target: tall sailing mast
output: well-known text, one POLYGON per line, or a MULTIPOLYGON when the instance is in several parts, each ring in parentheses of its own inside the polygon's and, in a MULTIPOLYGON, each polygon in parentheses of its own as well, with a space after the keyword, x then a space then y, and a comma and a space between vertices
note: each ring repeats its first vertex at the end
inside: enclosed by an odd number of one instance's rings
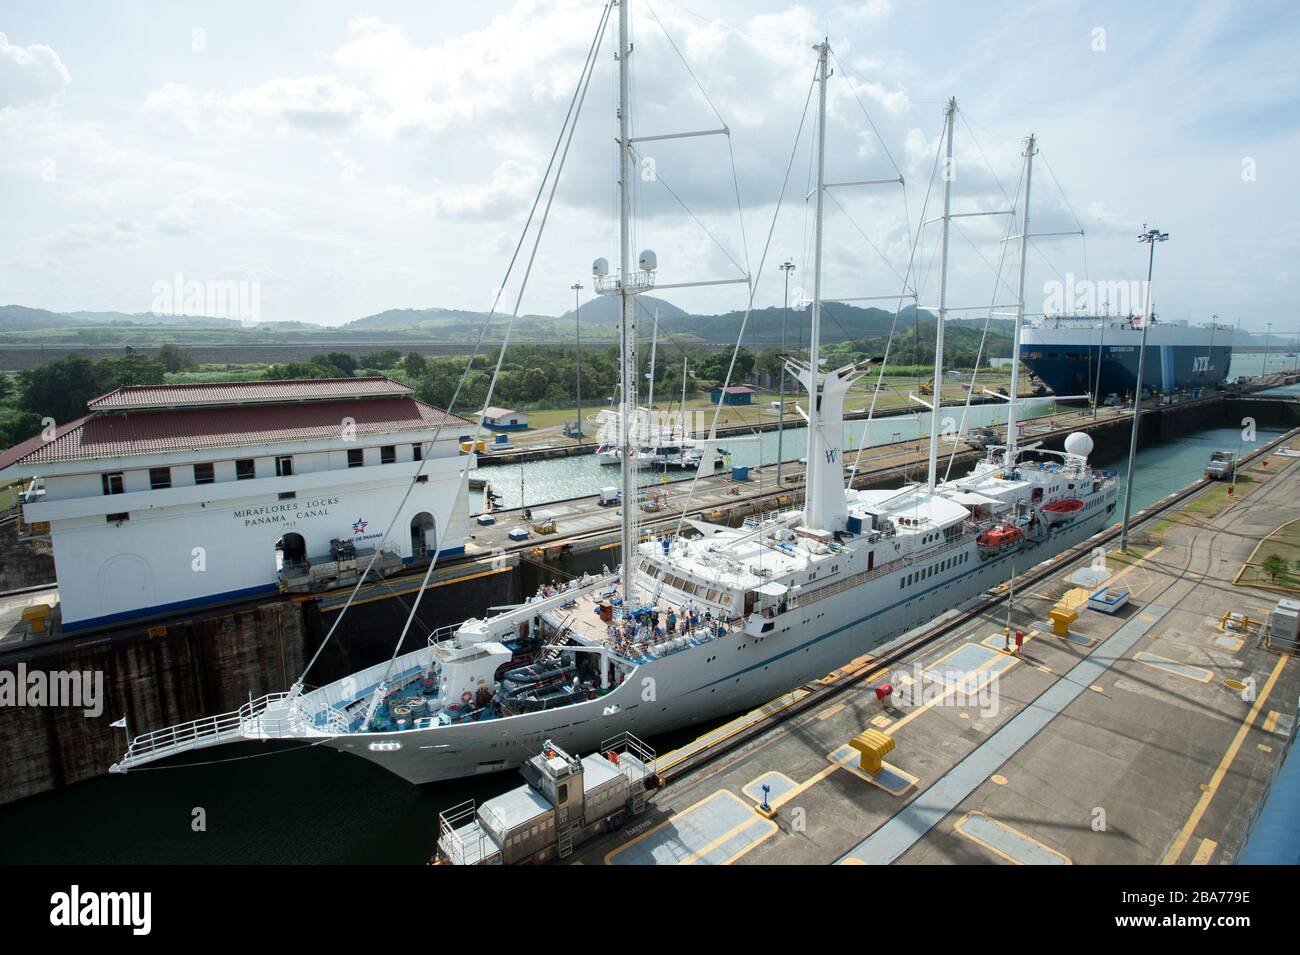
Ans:
MULTIPOLYGON (((817 431, 817 422, 821 404, 818 380, 820 374, 819 345, 822 302, 821 293, 821 281, 823 250, 823 209, 825 186, 825 160, 826 116, 829 46, 828 37, 816 47, 818 54, 818 119, 813 288, 811 308, 811 325, 808 362, 810 371, 809 406, 807 413, 808 434, 811 438, 817 431)), ((820 487, 819 473, 826 463, 820 460, 822 455, 814 453, 810 442, 806 468, 805 525, 816 527, 822 523, 818 513, 816 489, 820 487)), ((837 460, 833 466, 839 469, 842 465, 837 460)))
POLYGON ((945 137, 946 141, 946 159, 944 169, 944 191, 937 319, 931 425, 927 483, 929 491, 933 493, 936 487, 939 425, 940 419, 945 317, 946 313, 947 270, 951 213, 951 189, 953 177, 953 136, 956 104, 955 97, 950 99, 946 109, 945 137))
POLYGON ((631 229, 633 158, 630 137, 629 5, 628 0, 619 0, 619 25, 617 54, 619 74, 619 140, 620 258, 619 269, 621 392, 619 449, 620 453, 621 525, 621 591, 626 605, 634 602, 635 551, 638 539, 635 523, 635 447, 630 435, 632 420, 637 408, 636 305, 631 280, 631 229))
POLYGON ((1030 214, 1030 192, 1033 157, 1036 151, 1036 138, 1031 133, 1025 141, 1025 165, 1023 202, 1019 251, 1019 274, 1017 304, 1014 330, 1010 388, 1007 416, 1007 433, 1004 466, 1009 478, 1016 466, 1017 424, 1017 403, 1019 399, 1020 344, 1025 312, 1025 286, 1030 214))

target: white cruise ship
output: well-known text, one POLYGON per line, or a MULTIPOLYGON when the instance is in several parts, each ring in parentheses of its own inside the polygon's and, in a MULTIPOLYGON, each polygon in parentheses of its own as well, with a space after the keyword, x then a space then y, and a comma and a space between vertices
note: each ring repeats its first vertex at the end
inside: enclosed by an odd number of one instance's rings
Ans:
MULTIPOLYGON (((471 619, 394 658, 315 690, 301 684, 227 715, 139 736, 115 769, 120 772, 176 752, 243 738, 313 740, 371 761, 415 784, 499 771, 523 763, 547 740, 576 753, 626 731, 647 737, 759 705, 935 617, 939 608, 952 608, 1103 529, 1117 505, 1115 476, 1089 467, 1090 437, 1072 434, 1052 463, 1018 461, 1014 402, 1008 402, 1010 447, 994 447, 970 475, 946 482, 937 480, 938 435, 931 434, 928 481, 896 490, 847 491, 845 484, 843 405, 849 386, 871 366, 864 362, 823 372, 818 365, 825 122, 818 134, 817 216, 810 360, 784 359, 808 394, 809 461, 805 506, 739 529, 690 520, 677 532, 641 540, 633 507, 622 508, 623 557, 619 573, 575 581, 484 619, 471 619)), ((597 289, 619 296, 623 309, 623 422, 635 411, 634 294, 653 286, 655 257, 644 252, 634 271, 628 244, 630 205, 623 192, 621 270, 611 277, 603 260, 596 262, 597 289)), ((619 5, 620 169, 629 173, 627 12, 619 5)), ((819 108, 824 121, 829 44, 818 45, 819 108)), ((621 472, 624 501, 632 498, 634 447, 624 446, 621 472)), ((944 307, 940 301, 936 386, 941 378, 944 307)), ((950 150, 955 103, 949 103, 946 133, 950 150)), ((1033 139, 1026 152, 1027 173, 1032 169, 1033 139)))

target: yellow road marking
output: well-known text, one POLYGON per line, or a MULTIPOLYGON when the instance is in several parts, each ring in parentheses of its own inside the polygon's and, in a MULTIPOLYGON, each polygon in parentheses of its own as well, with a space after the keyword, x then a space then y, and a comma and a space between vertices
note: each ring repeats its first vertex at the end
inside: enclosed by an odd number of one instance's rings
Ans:
POLYGON ((1277 732, 1277 727, 1278 721, 1282 714, 1278 711, 1272 709, 1268 714, 1263 725, 1263 730, 1269 733, 1273 733, 1277 732))
POLYGON ((1162 860, 1162 864, 1168 865, 1176 863, 1226 775, 1227 771, 1258 716, 1260 711, 1280 676, 1287 662, 1288 657, 1281 657, 1278 661, 1251 709, 1224 755, 1187 821, 1162 860))
POLYGON ((845 703, 838 703, 824 710, 816 716, 818 720, 824 720, 836 714, 845 708, 845 703))
POLYGON ((1209 839, 1202 839, 1201 844, 1192 860, 1192 865, 1207 865, 1217 846, 1217 842, 1209 839))

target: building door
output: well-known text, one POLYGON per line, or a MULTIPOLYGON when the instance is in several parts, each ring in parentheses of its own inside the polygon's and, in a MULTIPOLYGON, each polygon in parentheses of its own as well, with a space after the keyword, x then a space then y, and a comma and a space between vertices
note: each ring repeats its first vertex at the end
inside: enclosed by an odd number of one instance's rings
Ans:
POLYGON ((420 512, 411 520, 411 546, 412 558, 417 560, 434 555, 437 546, 435 520, 429 512, 420 512))
POLYGON ((98 574, 100 598, 100 612, 94 616, 102 616, 145 609, 155 605, 150 566, 141 556, 123 553, 112 558, 102 565, 98 574))
POLYGON ((305 567, 307 555, 305 539, 302 535, 296 532, 289 532, 282 537, 275 543, 276 570, 281 572, 286 566, 295 567, 305 567))

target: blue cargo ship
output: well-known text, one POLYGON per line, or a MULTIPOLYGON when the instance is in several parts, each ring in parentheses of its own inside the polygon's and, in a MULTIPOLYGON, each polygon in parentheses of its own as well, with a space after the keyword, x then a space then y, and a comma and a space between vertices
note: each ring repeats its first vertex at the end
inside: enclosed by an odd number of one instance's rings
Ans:
MULTIPOLYGON (((1021 341, 1021 358, 1028 370, 1059 396, 1094 396, 1101 401, 1110 395, 1131 396, 1136 387, 1142 330, 1140 319, 1094 316, 1046 318, 1040 322, 1023 326, 1021 341)), ((1147 352, 1143 376, 1145 388, 1152 392, 1168 393, 1180 390, 1217 386, 1226 379, 1233 349, 1234 331, 1231 326, 1215 323, 1166 322, 1154 318, 1147 334, 1147 352)))

